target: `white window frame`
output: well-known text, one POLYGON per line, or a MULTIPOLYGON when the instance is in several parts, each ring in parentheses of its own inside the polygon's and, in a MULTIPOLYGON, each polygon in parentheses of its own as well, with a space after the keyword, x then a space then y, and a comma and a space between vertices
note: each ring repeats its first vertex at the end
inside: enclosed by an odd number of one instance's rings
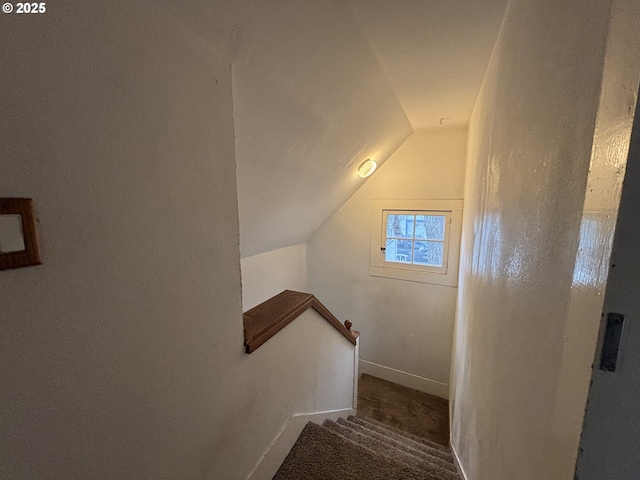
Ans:
POLYGON ((457 287, 458 273, 463 201, 459 200, 374 200, 372 206, 370 275, 380 277, 457 287), (387 214, 408 214, 443 215, 447 218, 442 267, 437 267, 386 261, 385 256, 387 225, 387 214))
MULTIPOLYGON (((399 210, 383 209, 383 214, 382 221, 384 226, 381 239, 381 249, 383 256, 384 266, 388 268, 398 268, 416 270, 432 273, 446 274, 447 268, 447 258, 451 220, 451 212, 447 211, 399 210), (393 237, 394 239, 408 241, 412 243, 412 259, 415 258, 415 242, 437 242, 443 244, 443 265, 439 266, 400 262, 389 261, 386 257, 386 250, 387 246, 386 241, 390 238, 387 234, 388 220, 388 215, 404 215, 417 216, 421 215, 430 216, 445 216, 445 228, 443 240, 437 240, 421 239, 414 236, 410 238, 397 237, 393 237)), ((415 223, 413 235, 415 235, 415 223)))

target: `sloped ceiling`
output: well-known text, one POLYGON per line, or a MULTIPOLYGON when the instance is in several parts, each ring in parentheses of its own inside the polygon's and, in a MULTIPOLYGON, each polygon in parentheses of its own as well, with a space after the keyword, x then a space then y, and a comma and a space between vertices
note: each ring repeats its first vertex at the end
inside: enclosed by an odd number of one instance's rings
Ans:
POLYGON ((359 25, 382 63, 386 75, 414 129, 421 130, 447 126, 467 124, 487 68, 489 59, 506 9, 507 0, 426 1, 422 0, 349 0, 359 25))
POLYGON ((185 0, 153 0, 208 42, 228 51, 232 64, 241 255, 245 257, 306 241, 365 182, 357 176, 356 166, 369 157, 382 164, 414 130, 467 123, 484 75, 506 6, 506 0, 466 1, 423 0, 185 0))

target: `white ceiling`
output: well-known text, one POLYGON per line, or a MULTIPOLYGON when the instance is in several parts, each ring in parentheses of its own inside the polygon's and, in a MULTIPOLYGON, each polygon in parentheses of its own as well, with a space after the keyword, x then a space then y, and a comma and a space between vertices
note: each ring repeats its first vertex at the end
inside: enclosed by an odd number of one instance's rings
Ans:
POLYGON ((363 183, 354 170, 367 157, 383 163, 413 130, 467 124, 506 8, 507 0, 239 0, 153 0, 205 40, 228 51, 233 65, 233 87, 241 253, 245 257, 306 241, 363 183))
POLYGON ((349 0, 357 22, 382 64, 387 77, 414 129, 419 130, 435 128, 441 125, 456 125, 467 124, 488 64, 506 8, 507 0, 456 0, 450 1, 400 0, 349 0))

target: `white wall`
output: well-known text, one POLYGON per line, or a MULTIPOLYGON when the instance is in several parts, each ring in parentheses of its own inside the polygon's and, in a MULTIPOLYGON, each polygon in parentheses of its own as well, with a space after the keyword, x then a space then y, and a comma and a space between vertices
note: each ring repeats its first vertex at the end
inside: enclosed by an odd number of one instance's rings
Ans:
POLYGON ((300 244, 241 259, 242 290, 243 312, 248 310, 286 289, 305 292, 307 287, 307 266, 306 259, 307 253, 306 244, 300 244))
POLYGON ((609 275, 603 311, 620 313, 626 316, 616 372, 604 372, 598 368, 600 357, 596 356, 582 438, 576 477, 585 480, 606 480, 612 478, 623 480, 632 480, 640 477, 640 459, 636 453, 640 440, 640 416, 638 412, 638 400, 640 393, 640 324, 637 320, 640 314, 640 300, 637 294, 637 286, 640 281, 640 257, 637 246, 640 235, 640 225, 637 220, 637 213, 640 201, 640 118, 636 112, 634 133, 624 185, 611 261, 612 267, 609 275))
POLYGON ((361 364, 361 369, 425 391, 447 397, 452 336, 457 288, 369 276, 370 259, 371 209, 373 199, 460 199, 463 195, 467 128, 455 128, 415 132, 389 159, 340 209, 314 236, 308 244, 308 288, 341 319, 351 319, 361 335, 360 357, 365 363, 361 364))
POLYGON ((240 270, 230 67, 211 48, 144 3, 73 1, 53 3, 45 15, 3 15, 0 41, 2 45, 0 145, 0 195, 35 198, 44 265, 0 273, 0 425, 0 477, 14 479, 244 479, 291 415, 352 406, 353 346, 313 312, 308 312, 252 355, 244 354, 241 313, 240 270))
POLYGON ((640 4, 634 0, 614 0, 603 75, 603 83, 586 198, 580 247, 578 253, 568 323, 565 335, 569 349, 565 346, 555 409, 551 450, 555 455, 549 463, 550 470, 569 476, 573 471, 578 444, 585 404, 586 391, 590 388, 587 413, 585 418, 576 478, 587 480, 616 478, 631 479, 640 477, 640 465, 636 450, 639 442, 640 418, 637 414, 637 400, 640 393, 639 356, 640 330, 636 321, 638 310, 637 282, 640 269, 637 246, 638 234, 637 210, 640 191, 640 114, 635 93, 640 83, 640 65, 636 60, 640 55, 640 4), (620 312, 626 314, 628 322, 623 337, 619 367, 614 375, 594 368, 592 377, 593 350, 601 318, 598 312, 620 312), (612 257, 593 254, 595 247, 608 254, 615 227, 615 245, 612 257), (587 307, 596 312, 585 315, 587 307))
MULTIPOLYGON (((572 284, 602 75, 610 2, 592 1, 513 0, 509 8, 470 126, 463 234, 460 289, 455 345, 456 358, 452 380, 452 443, 469 480, 571 478, 573 472, 549 469, 557 383, 565 346, 574 340, 565 337, 571 294, 579 287, 572 284)), ((599 315, 597 308, 589 313, 599 315)))
MULTIPOLYGON (((241 422, 244 436, 243 441, 226 450, 227 459, 214 452, 221 466, 240 461, 243 449, 249 449, 254 462, 260 460, 262 454, 266 453, 271 442, 294 414, 321 412, 346 409, 351 409, 354 404, 354 346, 323 318, 312 310, 308 310, 250 355, 244 355, 240 360, 244 370, 239 374, 247 377, 242 384, 243 396, 235 399, 243 403, 243 414, 247 416, 241 422), (261 446, 261 450, 256 449, 257 444, 261 446)), ((241 478, 223 474, 219 468, 213 468, 212 479, 241 478)), ((245 471, 254 465, 242 465, 242 470, 236 466, 237 471, 245 471)), ((233 423, 226 423, 229 429, 236 428, 233 423)), ((228 391, 227 395, 233 395, 232 391, 228 391)))
MULTIPOLYGON (((609 271, 611 244, 616 222, 622 187, 628 185, 623 171, 627 165, 630 139, 640 78, 640 65, 636 60, 640 55, 640 32, 637 27, 640 22, 640 4, 634 0, 613 0, 598 113, 584 206, 584 211, 567 323, 565 328, 563 356, 558 381, 550 446, 551 458, 548 464, 548 478, 569 478, 574 472, 587 395, 590 384, 594 353, 602 311, 607 311, 608 306, 603 306, 603 299, 609 271)), ((608 422, 609 428, 614 431, 618 428, 615 422, 608 422)), ((599 455, 609 455, 606 451, 596 446, 599 455)), ((604 400, 605 408, 609 408, 610 400, 604 400)), ((615 397, 616 391, 612 389, 609 394, 615 397)), ((631 426, 623 419, 626 428, 631 426)), ((622 468, 629 464, 621 463, 622 468)))

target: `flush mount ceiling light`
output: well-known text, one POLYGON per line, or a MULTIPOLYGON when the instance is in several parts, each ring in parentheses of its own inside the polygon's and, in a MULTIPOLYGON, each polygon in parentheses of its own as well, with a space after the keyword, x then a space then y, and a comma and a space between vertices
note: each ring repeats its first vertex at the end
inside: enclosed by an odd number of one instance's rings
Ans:
POLYGON ((358 174, 361 178, 365 178, 369 176, 374 172, 377 167, 377 163, 371 159, 367 159, 359 165, 358 170, 358 174))

